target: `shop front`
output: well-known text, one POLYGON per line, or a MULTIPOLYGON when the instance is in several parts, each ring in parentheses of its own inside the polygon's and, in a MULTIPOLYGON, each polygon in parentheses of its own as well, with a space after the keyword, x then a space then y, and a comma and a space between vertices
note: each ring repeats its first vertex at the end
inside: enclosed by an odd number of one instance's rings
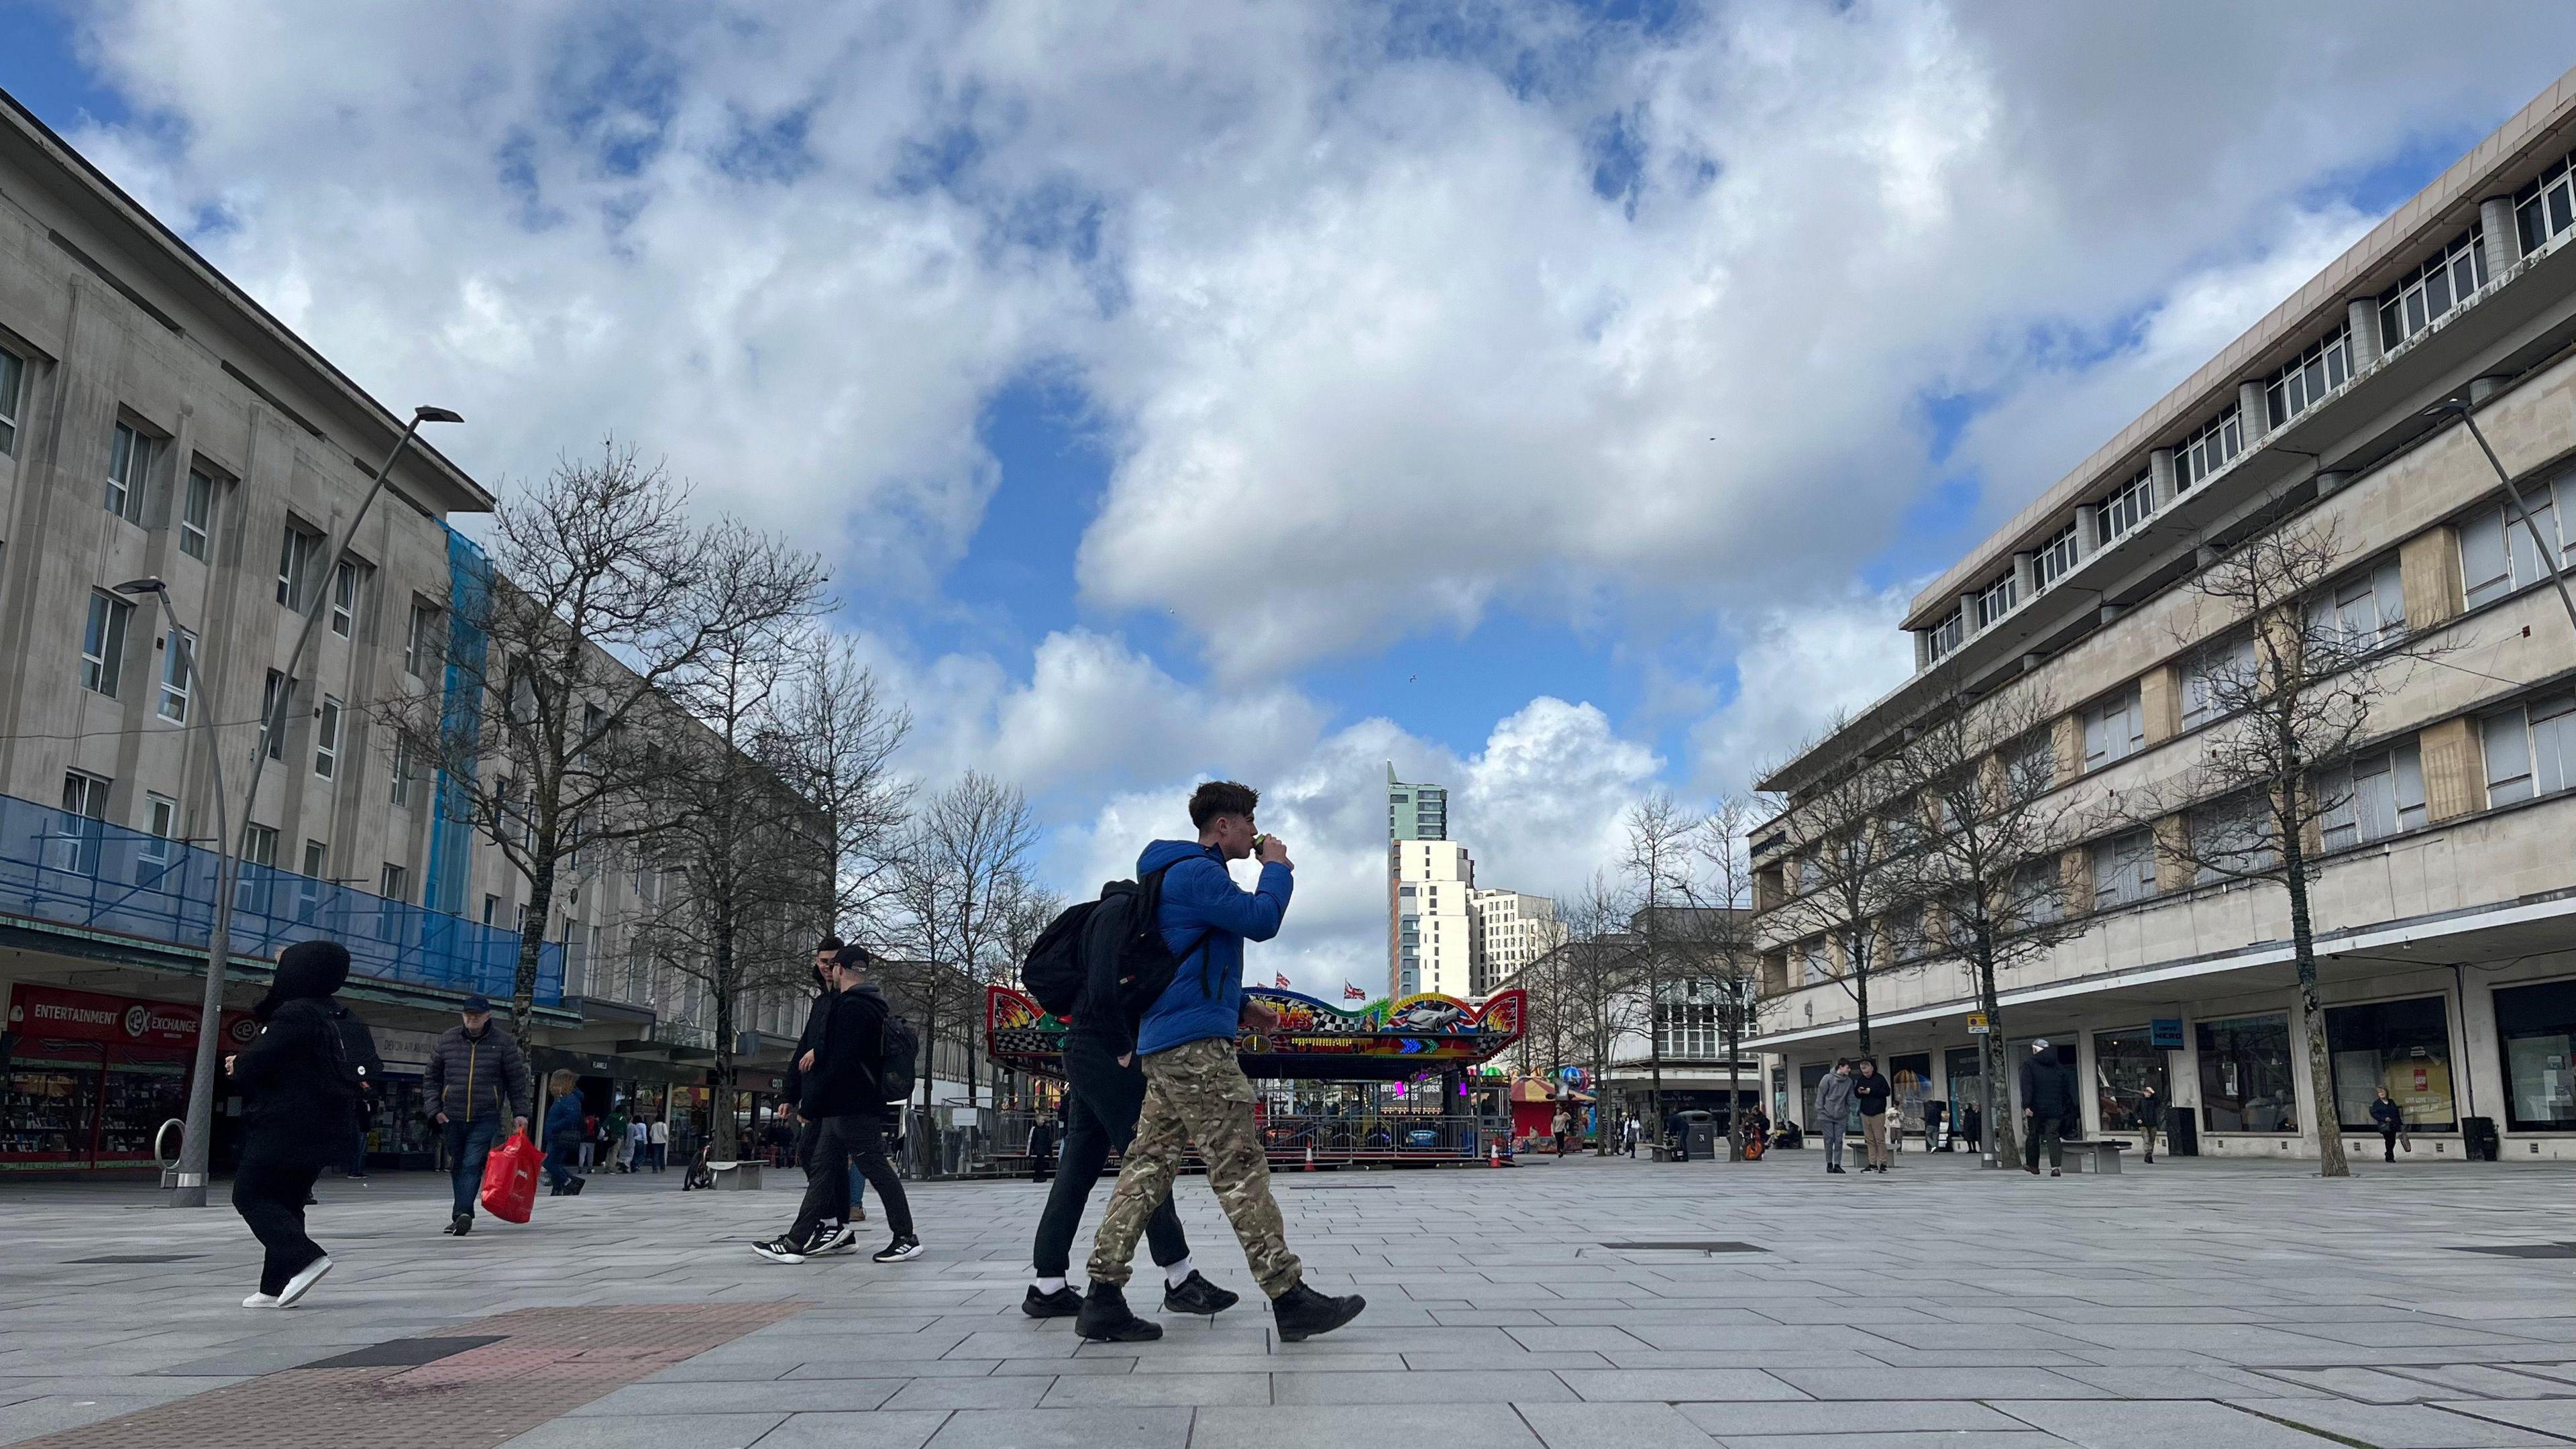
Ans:
MULTIPOLYGON (((21 982, 10 991, 5 1058, 0 1058, 0 1172, 127 1172, 151 1170, 155 1164, 153 1136, 163 1123, 184 1117, 200 1019, 196 1006, 120 997, 21 982)), ((226 1051, 237 1051, 257 1034, 248 1013, 226 1012, 222 1019, 226 1051)), ((222 1156, 237 1109, 218 1120, 216 1150, 222 1156)))
POLYGON ((2576 979, 2493 989, 2492 998, 2505 1084, 2506 1129, 2523 1133, 2576 1132, 2576 1030, 2576 979))

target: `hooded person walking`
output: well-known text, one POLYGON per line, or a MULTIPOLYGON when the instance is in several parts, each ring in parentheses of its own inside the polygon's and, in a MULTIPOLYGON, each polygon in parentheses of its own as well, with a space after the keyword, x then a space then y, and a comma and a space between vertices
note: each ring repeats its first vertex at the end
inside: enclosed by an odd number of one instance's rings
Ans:
POLYGON ((323 1167, 345 1160, 357 1117, 359 1064, 375 1058, 367 1028, 333 998, 349 974, 349 953, 336 942, 308 939, 281 951, 270 991, 253 1009, 262 1030, 246 1049, 226 1060, 226 1069, 245 1097, 245 1139, 232 1193, 233 1204, 266 1251, 258 1291, 244 1300, 244 1307, 292 1307, 332 1266, 332 1260, 304 1231, 304 1206, 323 1167))

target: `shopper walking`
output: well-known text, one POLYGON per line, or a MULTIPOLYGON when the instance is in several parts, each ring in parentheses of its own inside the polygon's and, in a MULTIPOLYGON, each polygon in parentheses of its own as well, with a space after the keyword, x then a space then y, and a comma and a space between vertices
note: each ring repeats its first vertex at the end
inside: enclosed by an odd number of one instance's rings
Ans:
POLYGON ((626 1144, 623 1149, 627 1171, 633 1173, 645 1171, 650 1166, 649 1122, 640 1109, 629 1125, 626 1144))
POLYGON ((304 1213, 312 1187, 325 1165, 344 1159, 357 1118, 358 1062, 374 1058, 371 1034, 333 998, 349 974, 349 953, 335 941, 311 940, 292 944, 280 952, 270 990, 252 1010, 261 1031, 244 1051, 226 1058, 225 1068, 244 1096, 244 1138, 231 1196, 235 1208, 265 1250, 260 1280, 244 1307, 291 1307, 333 1266, 330 1258, 305 1232, 304 1213))
POLYGON ((1636 1157, 1640 1138, 1640 1122, 1632 1115, 1624 1120, 1622 1129, 1624 1141, 1625 1155, 1632 1159, 1636 1157))
POLYGON ((793 1224, 780 1237, 753 1245, 755 1253, 771 1262, 792 1263, 854 1250, 857 1235, 849 1225, 849 1169, 854 1162, 879 1194, 893 1239, 872 1258, 881 1263, 905 1261, 921 1254, 905 1191, 886 1155, 885 1139, 893 1120, 881 1077, 887 1054, 889 1005, 881 990, 868 979, 872 959, 862 947, 847 944, 834 956, 834 993, 816 1002, 808 1018, 812 1045, 797 1058, 802 1096, 798 1113, 817 1122, 806 1166, 808 1185, 793 1224))
POLYGON ((603 1144, 607 1151, 609 1171, 622 1173, 630 1170, 631 1150, 628 1115, 623 1105, 613 1105, 603 1125, 603 1144))
POLYGON ((1193 1138, 1259 1287, 1270 1299, 1281 1340, 1296 1342, 1345 1325, 1366 1307, 1360 1295, 1326 1296, 1304 1283, 1302 1264, 1288 1247, 1254 1111, 1255 1095, 1237 1060, 1237 1035, 1248 1024, 1257 1035, 1276 1028, 1278 1012, 1243 994, 1244 943, 1276 936, 1293 892, 1293 868, 1283 842, 1255 831, 1256 791, 1236 782, 1200 785, 1188 804, 1197 839, 1153 842, 1140 856, 1138 874, 1164 871, 1156 923, 1180 966, 1144 1016, 1134 1050, 1148 1080, 1140 1120, 1088 1261, 1090 1288, 1076 1327, 1087 1338, 1141 1337, 1123 1294, 1136 1244, 1150 1218, 1170 1193, 1186 1146, 1193 1138), (1262 864, 1256 889, 1244 892, 1228 876, 1227 863, 1256 855, 1262 864))
POLYGON ((486 1160, 506 1121, 513 1132, 525 1133, 531 1109, 532 1082, 526 1059, 518 1044, 492 1020, 491 1003, 478 992, 462 1004, 461 1025, 448 1029, 433 1046, 424 1079, 424 1096, 433 1106, 451 1171, 453 1194, 451 1220, 444 1232, 461 1237, 470 1232, 486 1160))
POLYGON ((2149 1082, 2142 1086, 2135 1112, 2138 1130, 2144 1150, 2143 1161, 2150 1165, 2154 1163, 2157 1141, 2165 1121, 2165 1104, 2153 1083, 2149 1082))
POLYGON ((2027 1130, 2024 1150, 2026 1171, 2037 1176, 2041 1143, 2045 1141, 2050 1163, 2048 1176, 2061 1176, 2063 1135, 2081 1124, 2078 1089, 2073 1070, 2057 1060, 2048 1040, 2034 1040, 2030 1054, 2019 1066, 2019 1084, 2027 1130))
POLYGON ((1857 1074, 1852 1083, 1852 1094, 1861 1111, 1865 1141, 1865 1171, 1885 1173, 1891 1160, 1888 1110, 1891 1093, 1889 1081, 1878 1073, 1875 1059, 1864 1057, 1858 1063, 1857 1074))
POLYGON ((585 1182, 576 1172, 582 1143, 585 1103, 577 1089, 577 1074, 569 1069, 557 1069, 548 1080, 553 1097, 544 1119, 545 1165, 551 1196, 577 1195, 585 1182))
POLYGON ((1817 1126, 1823 1138, 1827 1174, 1841 1174, 1845 1172, 1842 1162, 1848 1115, 1856 1094, 1849 1060, 1839 1059, 1821 1081, 1815 1099, 1817 1126))
POLYGON ((646 1140, 650 1153, 652 1171, 658 1173, 666 1171, 671 1140, 670 1125, 665 1117, 657 1114, 649 1119, 645 1126, 646 1140))
POLYGON ((2376 1089, 2375 1098, 2369 1108, 2370 1117, 2382 1136, 2384 1161, 2394 1163, 2397 1145, 2404 1126, 2402 1111, 2385 1086, 2376 1089))

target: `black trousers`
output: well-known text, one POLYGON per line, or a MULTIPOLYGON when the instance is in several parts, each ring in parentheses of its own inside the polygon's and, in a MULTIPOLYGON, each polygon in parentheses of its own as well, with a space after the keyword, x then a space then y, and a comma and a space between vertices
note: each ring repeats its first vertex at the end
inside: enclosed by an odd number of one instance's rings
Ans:
POLYGON ((2051 1169, 2061 1168, 2063 1159, 2062 1134, 2077 1122, 2071 1113, 2065 1117, 2035 1114, 2025 1119, 2028 1131, 2024 1147, 2026 1167, 2035 1169, 2043 1138, 2046 1143, 2051 1169))
MULTIPOLYGON (((1069 1035, 1062 1055, 1069 1089, 1066 1124, 1056 1164, 1056 1175, 1039 1223, 1032 1258, 1035 1275, 1044 1278, 1067 1276, 1071 1246, 1088 1199, 1112 1151, 1124 1151, 1135 1134, 1147 1085, 1140 1065, 1119 1066, 1111 1053, 1069 1035)), ((1189 1255, 1186 1237, 1168 1194, 1147 1221, 1150 1256, 1159 1267, 1177 1263, 1189 1255)))
POLYGON ((789 1235, 796 1242, 810 1241, 826 1223, 836 1229, 850 1220, 849 1170, 854 1163, 869 1184, 877 1190, 892 1234, 898 1238, 914 1237, 914 1226, 904 1189, 886 1153, 884 1133, 887 1120, 871 1113, 823 1118, 814 1128, 804 1163, 809 1183, 789 1235))
POLYGON ((2383 1140, 2384 1160, 2391 1162, 2395 1161, 2395 1152, 2400 1129, 2398 1123, 2380 1123, 2380 1130, 2383 1140))
POLYGON ((276 1295, 295 1274, 326 1254, 304 1231, 304 1205, 321 1172, 318 1167, 286 1164, 248 1154, 236 1172, 232 1192, 232 1204, 266 1251, 258 1291, 276 1295))

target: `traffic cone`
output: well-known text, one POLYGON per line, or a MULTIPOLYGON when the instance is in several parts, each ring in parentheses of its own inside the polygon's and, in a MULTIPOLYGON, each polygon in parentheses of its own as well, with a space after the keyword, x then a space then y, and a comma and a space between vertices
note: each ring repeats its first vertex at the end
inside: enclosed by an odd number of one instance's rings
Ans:
POLYGON ((1310 1141, 1305 1151, 1305 1171, 1312 1172, 1316 1170, 1315 1153, 1310 1141))
POLYGON ((1498 1169, 1503 1165, 1499 1155, 1499 1144, 1489 1142, 1489 1166, 1498 1169))

